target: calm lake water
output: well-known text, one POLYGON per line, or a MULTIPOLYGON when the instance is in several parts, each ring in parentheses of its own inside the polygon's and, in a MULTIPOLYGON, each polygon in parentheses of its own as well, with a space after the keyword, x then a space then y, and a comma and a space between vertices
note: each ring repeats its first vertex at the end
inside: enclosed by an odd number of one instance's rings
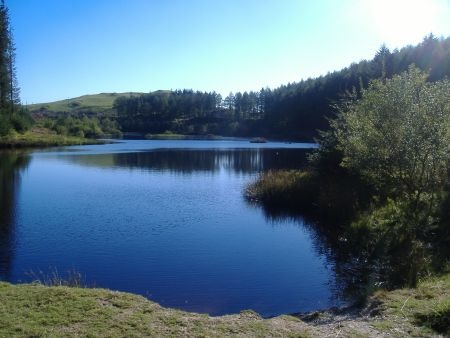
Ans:
POLYGON ((295 143, 291 144, 281 143, 252 144, 247 141, 154 141, 132 140, 114 144, 70 147, 41 151, 0 153, 1 206, 0 225, 0 279, 12 282, 30 281, 30 271, 49 273, 57 269, 61 274, 74 268, 85 276, 87 284, 141 294, 164 306, 217 315, 252 309, 265 316, 313 310, 338 305, 333 265, 312 227, 300 217, 272 217, 259 207, 245 202, 243 190, 260 172, 275 168, 293 168, 305 165, 305 153, 314 145, 295 143))

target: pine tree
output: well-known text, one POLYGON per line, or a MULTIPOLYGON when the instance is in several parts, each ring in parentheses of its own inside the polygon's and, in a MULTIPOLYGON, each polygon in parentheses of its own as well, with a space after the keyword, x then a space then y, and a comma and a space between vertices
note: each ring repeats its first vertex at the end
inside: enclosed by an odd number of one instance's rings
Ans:
POLYGON ((15 46, 13 41, 11 28, 10 26, 8 10, 3 0, 2 1, 0 7, 0 109, 4 115, 5 113, 12 114, 14 111, 16 106, 20 103, 19 92, 19 88, 17 84, 15 61, 15 46))
POLYGON ((16 56, 15 49, 16 51, 14 40, 13 42, 12 33, 9 29, 9 41, 10 43, 8 51, 9 75, 9 100, 12 108, 13 108, 20 104, 20 91, 17 80, 15 62, 16 56))

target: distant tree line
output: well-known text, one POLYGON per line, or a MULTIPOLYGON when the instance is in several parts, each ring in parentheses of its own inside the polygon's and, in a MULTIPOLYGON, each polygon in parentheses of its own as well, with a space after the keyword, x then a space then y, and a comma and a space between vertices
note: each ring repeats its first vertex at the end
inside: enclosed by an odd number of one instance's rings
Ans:
POLYGON ((348 67, 319 77, 285 85, 275 89, 264 88, 257 92, 231 93, 224 98, 216 92, 202 92, 190 90, 158 91, 133 97, 121 97, 116 100, 114 106, 117 112, 118 122, 123 131, 137 131, 149 133, 161 133, 167 131, 186 134, 214 134, 243 136, 262 135, 277 137, 302 138, 311 138, 317 135, 317 130, 329 128, 328 119, 334 117, 333 103, 338 102, 346 92, 355 92, 358 96, 372 79, 390 78, 394 75, 406 71, 411 64, 415 64, 418 68, 428 72, 430 81, 438 80, 450 75, 450 38, 437 38, 431 34, 416 46, 409 46, 391 51, 385 46, 381 47, 372 60, 365 60, 352 64, 348 67))

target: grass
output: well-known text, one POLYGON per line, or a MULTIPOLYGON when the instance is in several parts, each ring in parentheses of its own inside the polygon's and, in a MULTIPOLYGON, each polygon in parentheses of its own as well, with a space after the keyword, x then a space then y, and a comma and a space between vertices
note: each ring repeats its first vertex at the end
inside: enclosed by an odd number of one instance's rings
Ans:
POLYGON ((38 147, 61 146, 104 143, 94 139, 90 139, 71 136, 59 135, 44 128, 34 128, 22 134, 20 133, 13 133, 6 136, 0 137, 0 148, 15 148, 38 147))
POLYGON ((150 336, 165 337, 219 337, 226 336, 281 337, 292 336, 301 337, 307 335, 306 324, 299 321, 291 321, 282 326, 274 320, 263 320, 255 314, 246 312, 237 315, 218 317, 210 317, 206 315, 190 313, 172 309, 166 309, 140 296, 100 289, 71 288, 63 286, 49 287, 37 284, 15 285, 0 282, 0 337, 146 337, 150 336))
POLYGON ((447 336, 450 335, 450 272, 442 276, 430 278, 423 281, 414 289, 403 289, 395 290, 390 292, 382 291, 377 292, 373 297, 381 304, 383 318, 373 323, 381 330, 400 337, 403 333, 412 336, 430 336, 439 333, 447 336))
POLYGON ((144 138, 150 140, 182 140, 186 139, 187 136, 183 134, 179 134, 168 131, 166 131, 166 132, 158 134, 150 134, 150 133, 145 135, 144 138))
POLYGON ((285 315, 268 319, 261 319, 254 311, 244 311, 239 314, 215 317, 165 308, 140 296, 102 289, 76 288, 64 286, 45 286, 37 283, 13 285, 8 283, 0 282, 0 337, 181 337, 314 337, 337 336, 360 337, 419 337, 434 336, 438 334, 448 335, 448 304, 450 297, 450 273, 442 276, 423 281, 416 289, 405 289, 390 291, 379 291, 371 297, 367 307, 357 312, 350 310, 335 315, 331 312, 322 312, 306 322, 295 316, 285 315))
POLYGON ((292 170, 280 170, 278 171, 269 171, 260 175, 258 179, 246 188, 245 194, 248 199, 253 201, 257 201, 274 206, 283 206, 288 207, 306 205, 311 205, 311 197, 317 194, 316 175, 310 171, 292 170))
POLYGON ((324 175, 312 168, 306 168, 301 170, 274 170, 263 173, 253 182, 246 187, 244 194, 247 200, 261 204, 267 211, 273 212, 302 213, 302 215, 312 215, 318 220, 326 220, 328 224, 338 224, 351 219, 357 211, 356 207, 367 205, 368 194, 366 186, 355 177, 351 175, 343 175, 336 173, 328 175, 324 175))
POLYGON ((92 95, 87 95, 53 102, 33 104, 26 106, 32 112, 41 111, 47 113, 59 113, 63 112, 70 113, 80 113, 84 112, 95 113, 103 113, 112 109, 114 101, 117 97, 126 96, 135 96, 140 95, 143 93, 129 92, 123 93, 103 93, 92 95))
POLYGON ((210 134, 204 135, 190 135, 180 134, 174 133, 170 131, 166 131, 166 132, 158 134, 146 134, 144 137, 149 140, 219 140, 223 138, 220 136, 210 134))

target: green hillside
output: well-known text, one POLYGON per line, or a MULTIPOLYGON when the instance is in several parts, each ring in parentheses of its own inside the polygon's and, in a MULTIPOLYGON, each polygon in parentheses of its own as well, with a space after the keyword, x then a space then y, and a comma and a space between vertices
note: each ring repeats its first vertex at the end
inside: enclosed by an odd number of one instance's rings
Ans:
POLYGON ((52 115, 57 113, 84 114, 91 115, 95 114, 106 115, 110 114, 114 103, 115 99, 119 97, 131 97, 140 95, 143 93, 131 92, 127 92, 123 93, 103 93, 91 95, 85 95, 78 97, 53 102, 33 104, 28 106, 29 111, 35 114, 39 112, 48 115, 52 115))

